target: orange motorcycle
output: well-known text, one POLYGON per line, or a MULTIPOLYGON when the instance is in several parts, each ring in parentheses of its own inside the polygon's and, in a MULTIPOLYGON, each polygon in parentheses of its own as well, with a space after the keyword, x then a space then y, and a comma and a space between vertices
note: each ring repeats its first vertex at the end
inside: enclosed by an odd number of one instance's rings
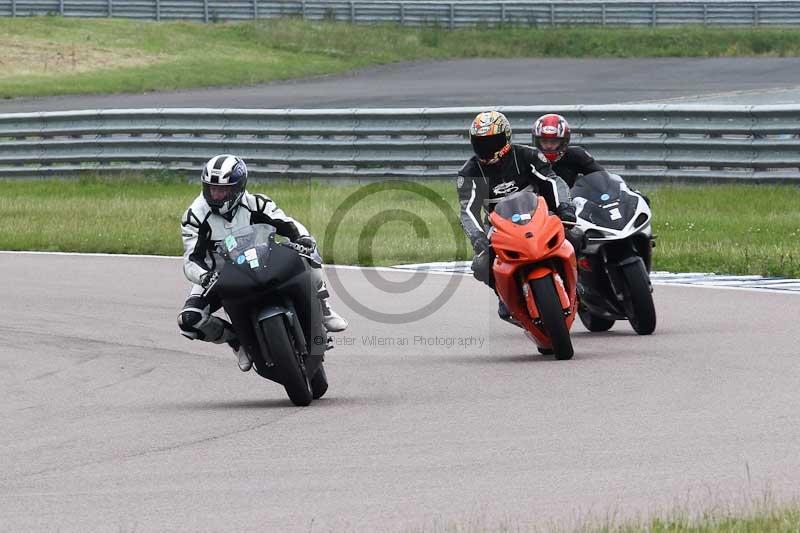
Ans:
POLYGON ((576 256, 572 245, 566 240, 562 220, 550 213, 544 198, 527 191, 520 191, 501 199, 489 217, 492 227, 489 232, 490 241, 496 255, 493 268, 497 293, 509 310, 513 319, 525 330, 527 336, 534 341, 542 354, 554 354, 558 360, 569 360, 574 354, 569 331, 575 319, 577 275, 576 256))

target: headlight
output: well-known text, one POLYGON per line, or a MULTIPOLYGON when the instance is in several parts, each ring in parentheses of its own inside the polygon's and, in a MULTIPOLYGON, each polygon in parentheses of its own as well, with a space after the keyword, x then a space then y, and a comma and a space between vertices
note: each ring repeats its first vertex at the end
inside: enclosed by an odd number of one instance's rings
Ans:
POLYGON ((645 213, 640 213, 637 217, 634 222, 634 227, 638 228, 642 226, 647 222, 649 218, 647 214, 645 213))

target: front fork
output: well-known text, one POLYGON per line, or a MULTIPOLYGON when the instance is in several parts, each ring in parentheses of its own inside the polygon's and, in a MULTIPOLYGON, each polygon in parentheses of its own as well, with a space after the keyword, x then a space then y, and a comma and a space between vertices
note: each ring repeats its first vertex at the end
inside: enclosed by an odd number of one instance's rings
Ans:
POLYGON ((535 323, 541 327, 540 314, 533 297, 533 291, 530 289, 530 285, 533 280, 551 276, 563 310, 566 318, 571 312, 571 307, 569 295, 563 279, 556 269, 545 267, 536 267, 527 273, 524 279, 521 281, 523 294, 529 314, 535 323))
MULTIPOLYGON (((625 288, 625 281, 623 276, 622 269, 627 265, 641 262, 643 267, 647 270, 645 262, 643 258, 636 254, 636 250, 631 250, 631 254, 620 260, 616 260, 609 258, 608 251, 605 247, 601 247, 600 251, 603 262, 603 266, 609 281, 611 289, 618 302, 623 302, 625 299, 624 286, 625 288)), ((652 284, 650 288, 652 293, 652 284)))

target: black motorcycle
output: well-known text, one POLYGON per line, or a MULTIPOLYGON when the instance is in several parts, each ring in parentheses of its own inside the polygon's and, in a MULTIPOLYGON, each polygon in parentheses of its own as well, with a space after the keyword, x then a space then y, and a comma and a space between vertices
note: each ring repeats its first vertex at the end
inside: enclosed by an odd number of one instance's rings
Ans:
POLYGON ((241 343, 251 357, 255 370, 260 376, 283 385, 292 403, 298 406, 306 406, 324 395, 329 388, 323 364, 324 354, 330 343, 322 321, 322 311, 310 270, 309 259, 320 269, 319 255, 291 242, 282 243, 275 240, 276 228, 266 224, 257 224, 235 231, 218 244, 216 252, 223 266, 206 292, 213 292, 219 297, 241 343))
POLYGON ((620 176, 603 171, 589 174, 580 178, 571 190, 578 216, 577 226, 585 233, 586 245, 578 262, 578 276, 579 318, 589 331, 605 331, 611 328, 616 320, 627 320, 639 335, 650 335, 656 328, 656 316, 649 273, 651 268, 653 240, 651 226, 651 212, 645 199, 639 192, 629 189, 620 176))

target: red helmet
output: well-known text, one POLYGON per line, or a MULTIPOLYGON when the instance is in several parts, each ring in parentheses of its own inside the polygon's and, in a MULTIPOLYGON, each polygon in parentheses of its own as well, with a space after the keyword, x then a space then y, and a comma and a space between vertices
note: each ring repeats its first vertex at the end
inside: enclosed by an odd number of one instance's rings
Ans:
POLYGON ((555 163, 563 156, 566 151, 570 141, 570 128, 565 118, 557 114, 547 114, 538 118, 534 123, 532 130, 533 145, 540 150, 551 163, 555 163))

